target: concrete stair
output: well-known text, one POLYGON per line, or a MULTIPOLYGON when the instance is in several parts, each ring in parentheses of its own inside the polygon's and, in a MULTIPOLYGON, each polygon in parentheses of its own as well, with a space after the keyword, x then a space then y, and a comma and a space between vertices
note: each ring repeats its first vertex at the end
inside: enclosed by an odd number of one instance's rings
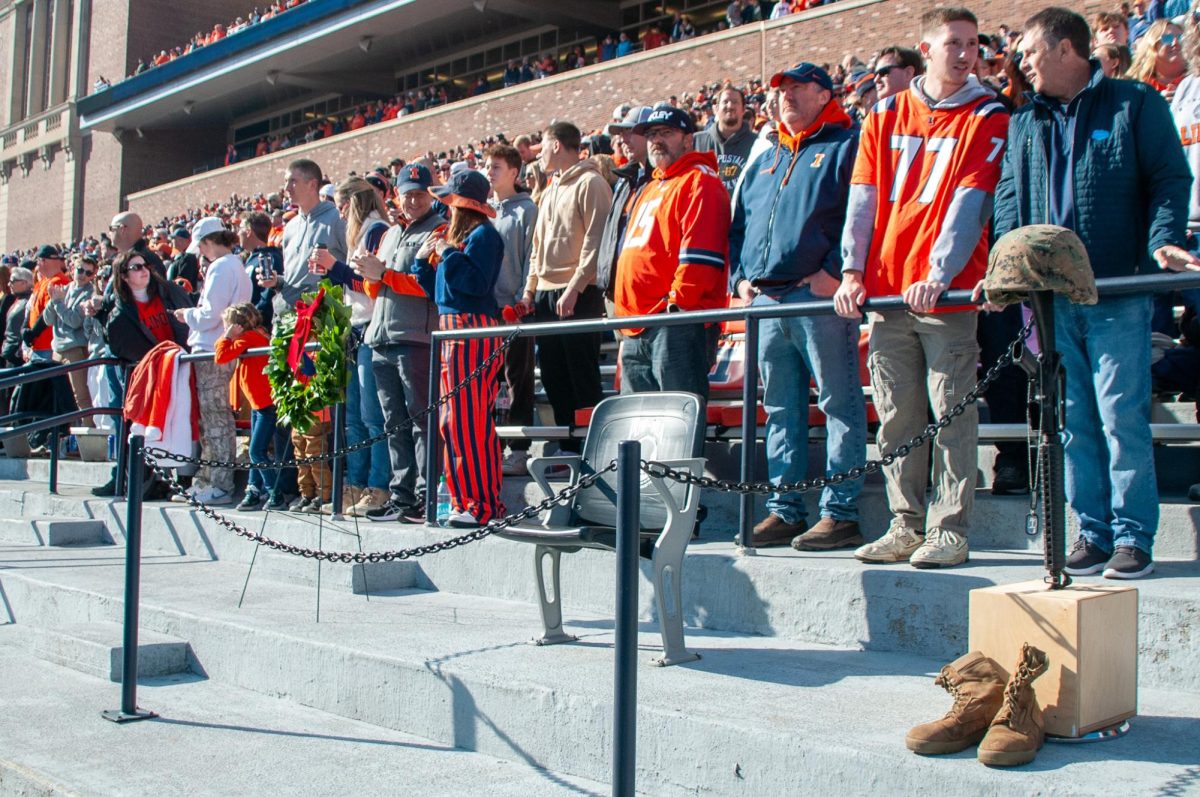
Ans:
POLYGON ((103 520, 67 519, 48 517, 0 517, 0 543, 33 544, 50 546, 93 545, 112 545, 112 539, 103 520))
MULTIPOLYGON (((949 702, 929 677, 966 649, 968 592, 974 588, 1037 578, 1041 572, 1040 541, 1023 534, 1027 501, 979 492, 970 564, 946 572, 863 566, 845 552, 804 555, 783 547, 743 557, 732 544, 736 497, 707 494, 710 518, 688 554, 683 579, 688 646, 704 655, 699 663, 669 668, 639 667, 639 788, 652 795, 789 795, 836 787, 847 793, 909 793, 924 789, 961 789, 972 794, 1175 794, 1200 785, 1193 739, 1200 728, 1200 658, 1193 643, 1200 611, 1200 566, 1196 554, 1196 506, 1179 500, 1164 504, 1160 576, 1139 583, 1139 714, 1128 737, 1100 745, 1048 745, 1033 765, 1014 772, 988 771, 967 754, 926 760, 904 751, 902 735, 913 724, 942 714, 949 702)), ((576 644, 541 649, 524 643, 540 631, 530 547, 492 539, 414 561, 358 566, 322 564, 257 547, 181 506, 163 502, 145 506, 142 629, 186 643, 190 672, 217 684, 340 717, 587 781, 607 781, 611 720, 613 556, 585 551, 563 559, 563 594, 567 630, 581 637, 576 644)), ((124 502, 91 498, 84 485, 97 474, 88 463, 67 463, 59 496, 35 482, 0 482, 0 517, 73 519, 101 523, 118 545, 76 549, 66 558, 59 549, 10 542, 0 549, 0 624, 6 620, 53 639, 64 628, 118 628, 123 580, 124 502)), ((291 515, 229 512, 248 528, 294 544, 335 550, 392 550, 448 538, 449 530, 291 515)), ((660 646, 649 589, 640 590, 641 659, 649 660, 660 646)), ((877 533, 882 501, 878 485, 867 484, 863 504, 868 534, 877 533)), ((504 497, 513 510, 533 498, 536 490, 525 480, 509 480, 504 497)))
MULTIPOLYGON (((117 623, 101 622, 75 623, 54 627, 37 628, 32 650, 36 656, 47 661, 115 682, 121 682, 123 675, 123 626, 117 623)), ((148 631, 139 633, 137 670, 139 679, 172 675, 190 670, 188 647, 185 641, 163 634, 148 631)))

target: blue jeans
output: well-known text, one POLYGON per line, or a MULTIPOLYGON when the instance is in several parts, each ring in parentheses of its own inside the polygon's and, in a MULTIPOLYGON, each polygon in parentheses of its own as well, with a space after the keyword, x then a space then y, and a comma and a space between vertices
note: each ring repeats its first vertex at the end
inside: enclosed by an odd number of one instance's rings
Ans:
MULTIPOLYGON (((257 464, 274 462, 269 450, 276 433, 276 410, 273 405, 259 410, 252 410, 249 446, 249 455, 251 463, 257 464)), ((248 478, 248 488, 258 491, 260 495, 270 495, 275 493, 278 476, 278 470, 251 469, 248 478)))
POLYGON ((1065 488, 1068 503, 1079 518, 1082 536, 1101 550, 1110 551, 1117 545, 1133 546, 1151 553, 1159 518, 1159 508, 1150 421, 1151 387, 1150 365, 1152 297, 1143 295, 1103 299, 1095 306, 1071 304, 1060 296, 1054 297, 1056 343, 1066 371, 1065 488))
MULTIPOLYGON (((864 397, 859 373, 858 324, 853 321, 830 315, 766 319, 760 321, 759 366, 764 385, 763 404, 767 414, 766 455, 771 483, 793 483, 807 478, 810 378, 816 378, 819 406, 826 416, 826 475, 864 465, 867 433, 864 397)), ((821 516, 841 520, 858 520, 857 498, 862 488, 862 479, 826 486, 819 501, 821 516)), ((767 510, 789 523, 798 523, 808 514, 800 493, 776 493, 766 501, 767 510)), ((818 300, 805 285, 777 297, 760 295, 754 299, 753 306, 774 305, 818 300)))
POLYGON ((716 325, 707 329, 703 323, 649 328, 636 337, 628 337, 622 343, 620 356, 621 372, 621 392, 625 394, 658 391, 687 391, 706 401, 709 393, 708 374, 712 366, 718 331, 716 325))
MULTIPOLYGON (((364 343, 358 347, 355 367, 348 376, 346 399, 347 444, 352 445, 382 433, 384 426, 383 414, 371 361, 371 348, 364 343)), ((386 440, 377 443, 367 449, 355 452, 347 456, 347 484, 359 487, 370 487, 387 491, 391 475, 391 471, 386 440)))

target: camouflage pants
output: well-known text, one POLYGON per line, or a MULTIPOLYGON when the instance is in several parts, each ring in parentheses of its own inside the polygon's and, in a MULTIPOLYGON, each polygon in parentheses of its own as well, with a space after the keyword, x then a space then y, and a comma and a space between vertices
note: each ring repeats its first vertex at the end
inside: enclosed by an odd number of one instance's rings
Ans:
MULTIPOLYGON (((193 366, 196 383, 199 412, 201 458, 229 462, 235 459, 236 447, 234 417, 229 404, 229 387, 235 364, 231 362, 221 365, 210 362, 194 362, 193 366)), ((211 468, 206 466, 200 468, 192 483, 197 489, 211 487, 232 493, 234 486, 234 471, 228 468, 211 468)))

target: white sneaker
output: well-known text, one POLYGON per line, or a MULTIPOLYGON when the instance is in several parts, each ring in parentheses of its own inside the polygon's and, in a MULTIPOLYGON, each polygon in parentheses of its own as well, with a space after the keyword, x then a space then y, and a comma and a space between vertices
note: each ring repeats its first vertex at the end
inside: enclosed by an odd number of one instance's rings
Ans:
POLYGON ((188 503, 190 497, 194 495, 197 490, 193 486, 185 489, 183 493, 173 492, 172 493, 169 500, 172 502, 181 503, 188 503))
POLYGON ((203 504, 214 506, 233 505, 233 495, 230 493, 215 487, 197 489, 194 494, 195 500, 203 504))
POLYGON ((475 516, 465 511, 452 511, 449 515, 446 521, 447 526, 453 528, 462 528, 466 529, 479 527, 481 525, 475 516))
POLYGON ((897 523, 893 522, 886 533, 879 539, 861 546, 855 550, 854 556, 861 561, 871 563, 892 563, 908 561, 910 557, 924 542, 924 536, 897 523))
POLYGON ((922 569, 929 569, 959 565, 968 561, 968 545, 966 537, 956 532, 935 526, 927 532, 924 543, 911 555, 909 561, 912 566, 922 569))
POLYGON ((507 452, 502 461, 502 474, 506 476, 523 476, 528 475, 528 470, 527 463, 529 456, 527 451, 514 451, 507 452))

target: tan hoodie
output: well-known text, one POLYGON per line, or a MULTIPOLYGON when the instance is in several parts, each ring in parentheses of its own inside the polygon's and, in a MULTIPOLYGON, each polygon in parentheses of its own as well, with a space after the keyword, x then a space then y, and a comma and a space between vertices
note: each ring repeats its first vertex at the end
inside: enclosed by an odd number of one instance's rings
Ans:
POLYGON ((527 292, 567 288, 578 292, 595 283, 601 238, 612 200, 612 190, 593 161, 582 160, 557 176, 542 196, 533 238, 527 292))

